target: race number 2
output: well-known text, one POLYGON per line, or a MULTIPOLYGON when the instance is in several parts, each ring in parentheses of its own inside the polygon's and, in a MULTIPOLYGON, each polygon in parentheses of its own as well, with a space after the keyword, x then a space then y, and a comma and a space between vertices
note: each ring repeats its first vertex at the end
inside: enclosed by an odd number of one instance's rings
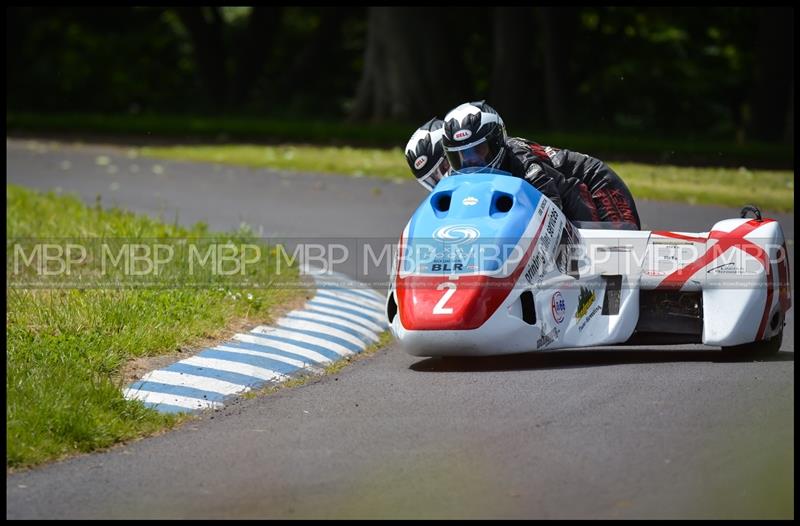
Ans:
POLYGON ((444 307, 448 301, 456 292, 456 284, 451 282, 442 282, 435 290, 445 290, 445 291, 442 297, 433 308, 433 314, 441 315, 452 314, 453 312, 453 307, 444 307))

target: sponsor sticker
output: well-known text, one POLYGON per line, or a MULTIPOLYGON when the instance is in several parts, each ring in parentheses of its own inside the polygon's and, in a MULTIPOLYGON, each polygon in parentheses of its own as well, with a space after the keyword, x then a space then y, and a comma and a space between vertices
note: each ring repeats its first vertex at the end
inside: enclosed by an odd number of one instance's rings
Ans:
POLYGON ((480 237, 480 231, 474 227, 467 225, 454 225, 438 228, 433 234, 433 238, 446 243, 458 245, 472 242, 480 237))
MULTIPOLYGON (((527 266, 525 272, 525 279, 532 285, 538 283, 545 273, 547 269, 547 264, 551 260, 551 253, 555 250, 552 245, 553 237, 553 232, 556 230, 554 220, 558 222, 558 217, 555 213, 550 216, 547 227, 543 232, 537 243, 536 251, 527 266)), ((541 216, 544 212, 544 207, 540 207, 536 213, 541 216)))
POLYGON ((414 163, 415 169, 420 169, 426 164, 428 159, 427 156, 423 155, 416 159, 414 163))
POLYGON ((585 327, 594 316, 601 310, 601 307, 598 303, 591 311, 579 324, 578 327, 579 332, 582 332, 585 327))
POLYGON ((658 245, 693 245, 694 243, 690 241, 682 240, 671 238, 651 238, 650 243, 658 245))
POLYGON ((537 252, 531 261, 528 267, 525 272, 525 278, 529 283, 533 285, 539 281, 538 279, 542 270, 544 266, 544 256, 541 252, 537 252))
POLYGON ((601 246, 597 247, 597 251, 608 252, 629 252, 633 249, 632 245, 621 245, 617 246, 601 246))
POLYGON ((565 317, 566 307, 566 303, 560 291, 556 291, 552 296, 551 301, 551 309, 554 320, 558 323, 562 323, 565 317))
POLYGON ((464 198, 462 202, 463 205, 468 206, 472 206, 476 205, 479 201, 478 199, 473 196, 469 196, 465 198, 464 198))
POLYGON ((458 141, 462 141, 472 136, 472 134, 471 130, 468 130, 464 129, 466 130, 461 130, 457 131, 454 135, 454 139, 458 141))
POLYGON ((537 349, 543 348, 549 345, 557 339, 559 335, 559 330, 555 326, 548 332, 547 324, 543 322, 540 336, 537 340, 537 349))
POLYGON ((544 232, 539 241, 539 245, 542 251, 549 254, 553 251, 551 250, 557 225, 559 221, 559 216, 555 213, 550 215, 544 232))
POLYGON ((596 292, 586 287, 580 287, 580 292, 578 302, 578 307, 575 316, 576 319, 580 319, 585 316, 589 309, 595 301, 596 297, 596 292))
POLYGON ((707 270, 708 273, 738 274, 742 274, 746 273, 745 269, 738 268, 735 262, 730 262, 724 264, 713 267, 707 270))

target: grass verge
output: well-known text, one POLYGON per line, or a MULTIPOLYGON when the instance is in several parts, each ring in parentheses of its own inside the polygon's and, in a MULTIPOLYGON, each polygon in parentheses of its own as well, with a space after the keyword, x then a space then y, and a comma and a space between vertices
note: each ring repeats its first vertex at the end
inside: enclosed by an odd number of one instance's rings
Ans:
MULTIPOLYGON (((781 212, 792 212, 794 203, 794 172, 789 170, 774 171, 739 168, 700 168, 620 162, 611 162, 610 166, 623 178, 636 199, 652 199, 697 204, 708 204, 739 207, 745 204, 754 204, 765 210, 781 212)), ((268 146, 256 145, 205 145, 197 146, 146 147, 140 149, 143 155, 157 158, 239 165, 255 168, 269 168, 300 171, 326 172, 346 175, 409 179, 411 176, 400 148, 382 149, 343 147, 324 147, 301 145, 268 146)))
MULTIPOLYGON (((276 287, 215 286, 158 288, 114 287, 95 287, 88 281, 85 288, 18 288, 10 285, 11 240, 15 238, 147 239, 200 238, 211 235, 203 223, 187 228, 116 209, 105 210, 101 206, 87 207, 76 197, 37 193, 11 184, 7 187, 7 468, 27 467, 76 453, 86 452, 159 431, 180 422, 178 417, 161 414, 123 398, 121 369, 131 359, 170 353, 177 348, 192 347, 226 335, 226 326, 248 320, 254 323, 269 323, 271 311, 306 293, 302 288, 276 287)), ((272 275, 271 258, 264 258, 269 264, 250 267, 245 277, 252 283, 263 283, 272 275)), ((173 267, 173 279, 189 278, 185 260, 173 267)), ((286 283, 300 279, 297 267, 282 270, 281 279, 286 283)), ((224 235, 235 242, 247 233, 224 235)))
MULTIPOLYGON (((132 115, 124 114, 111 115, 76 113, 51 114, 7 112, 6 121, 7 133, 93 134, 124 139, 128 144, 176 141, 284 143, 291 142, 324 145, 343 145, 383 147, 403 146, 419 123, 384 123, 374 124, 340 121, 323 121, 303 119, 274 119, 246 116, 200 116, 149 114, 132 115)), ((648 136, 601 132, 555 132, 543 130, 515 129, 510 133, 534 139, 541 143, 589 152, 607 160, 635 160, 668 164, 707 166, 754 166, 776 168, 792 168, 794 151, 792 144, 782 144, 713 140, 700 136, 666 137, 652 134, 648 136)))

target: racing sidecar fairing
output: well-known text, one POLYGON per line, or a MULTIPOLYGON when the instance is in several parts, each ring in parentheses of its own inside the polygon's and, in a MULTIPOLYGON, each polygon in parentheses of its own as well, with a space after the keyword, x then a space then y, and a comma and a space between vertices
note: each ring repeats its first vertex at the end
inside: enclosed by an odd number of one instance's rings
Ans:
POLYGON ((719 221, 708 231, 697 233, 629 230, 613 224, 574 224, 567 220, 558 207, 526 181, 495 170, 483 170, 479 173, 457 173, 442 180, 420 205, 403 231, 385 307, 392 332, 407 352, 420 356, 489 355, 642 342, 653 343, 697 343, 725 347, 759 345, 778 350, 786 312, 791 306, 787 254, 782 229, 776 220, 738 218, 719 221))

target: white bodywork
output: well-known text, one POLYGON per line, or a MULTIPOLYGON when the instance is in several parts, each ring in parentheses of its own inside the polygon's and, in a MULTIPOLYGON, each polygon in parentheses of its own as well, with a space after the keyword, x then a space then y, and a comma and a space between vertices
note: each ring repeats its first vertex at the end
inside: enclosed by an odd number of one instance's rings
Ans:
MULTIPOLYGON (((672 290, 675 294, 696 293, 692 298, 702 296, 701 314, 702 331, 697 340, 709 346, 732 346, 770 338, 782 331, 785 312, 789 307, 788 274, 783 233, 779 224, 773 220, 729 219, 716 223, 709 232, 694 233, 647 231, 579 229, 578 278, 565 274, 552 264, 539 276, 532 279, 529 272, 522 272, 507 296, 486 321, 476 328, 462 330, 408 329, 404 324, 402 308, 397 308, 396 275, 387 297, 387 307, 392 331, 407 352, 417 356, 487 355, 617 344, 629 341, 640 320, 640 297, 672 290), (524 321, 522 294, 531 291, 535 308, 535 324, 524 321), (615 279, 618 286, 606 291, 615 279)), ((439 309, 446 308, 447 302, 439 301, 439 309)), ((459 282, 456 276, 451 287, 457 287, 459 282)), ((532 258, 523 264, 530 266, 532 258)))

